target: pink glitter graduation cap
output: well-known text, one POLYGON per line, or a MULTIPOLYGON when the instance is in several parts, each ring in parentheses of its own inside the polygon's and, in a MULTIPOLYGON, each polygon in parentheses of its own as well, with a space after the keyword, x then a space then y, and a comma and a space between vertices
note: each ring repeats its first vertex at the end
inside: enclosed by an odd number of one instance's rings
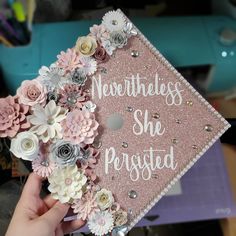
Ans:
POLYGON ((16 157, 31 161, 34 172, 49 179, 49 190, 54 198, 64 203, 70 203, 78 219, 87 220, 89 229, 97 236, 108 235, 125 235, 186 172, 230 126, 226 121, 169 63, 121 11, 110 11, 104 16, 101 24, 92 26, 88 36, 79 37, 74 47, 58 54, 58 60, 48 67, 44 66, 39 70, 39 76, 31 81, 24 81, 18 90, 16 96, 0 99, 0 137, 11 137, 11 151, 16 157))

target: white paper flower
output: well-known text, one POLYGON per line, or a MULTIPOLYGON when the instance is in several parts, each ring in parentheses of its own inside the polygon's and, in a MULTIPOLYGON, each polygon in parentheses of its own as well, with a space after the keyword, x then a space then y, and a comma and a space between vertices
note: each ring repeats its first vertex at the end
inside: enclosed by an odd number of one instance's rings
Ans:
POLYGON ((104 189, 102 189, 96 193, 96 200, 98 205, 101 210, 105 210, 110 207, 111 207, 114 202, 114 199, 111 191, 104 189))
POLYGON ((76 199, 81 199, 82 197, 83 191, 82 189, 86 183, 87 179, 83 172, 78 169, 76 165, 72 166, 67 166, 64 168, 60 168, 55 170, 51 176, 49 176, 48 180, 50 184, 48 188, 48 189, 51 193, 53 198, 58 200, 62 203, 71 203, 76 199))
POLYGON ((110 55, 112 55, 114 50, 115 50, 115 48, 111 43, 109 40, 102 40, 102 45, 106 51, 108 55, 112 56, 110 55))
POLYGON ((102 236, 107 234, 112 231, 113 227, 113 219, 112 214, 107 211, 101 211, 93 214, 89 217, 88 224, 88 228, 89 228, 91 232, 97 236, 102 236))
POLYGON ((112 32, 112 31, 116 31, 121 30, 125 27, 126 23, 124 18, 122 14, 120 12, 116 11, 109 11, 104 15, 102 19, 102 23, 108 30, 112 32))
POLYGON ((43 107, 38 105, 34 107, 33 114, 28 116, 29 122, 33 125, 31 129, 29 130, 31 131, 37 135, 38 135, 41 140, 45 143, 52 139, 56 138, 61 139, 62 137, 62 128, 60 124, 61 121, 66 118, 66 116, 67 110, 56 105, 55 101, 51 100, 43 109, 43 107))
POLYGON ((97 64, 96 60, 91 57, 81 57, 80 59, 82 66, 80 69, 80 71, 86 75, 91 75, 95 73, 97 69, 97 64))
POLYGON ((96 104, 92 103, 94 102, 88 101, 87 101, 82 108, 82 110, 88 110, 90 112, 95 112, 96 108, 96 104))
POLYGON ((42 66, 39 71, 39 81, 40 81, 45 85, 48 90, 48 91, 52 91, 56 89, 57 88, 64 86, 62 85, 68 82, 68 78, 63 75, 65 75, 65 71, 61 68, 59 67, 55 64, 51 64, 49 68, 45 66, 42 66))
POLYGON ((14 137, 11 141, 11 145, 10 150, 16 157, 31 161, 37 158, 39 147, 39 141, 36 135, 31 132, 27 131, 26 132, 22 132, 17 135, 15 139, 14 137))

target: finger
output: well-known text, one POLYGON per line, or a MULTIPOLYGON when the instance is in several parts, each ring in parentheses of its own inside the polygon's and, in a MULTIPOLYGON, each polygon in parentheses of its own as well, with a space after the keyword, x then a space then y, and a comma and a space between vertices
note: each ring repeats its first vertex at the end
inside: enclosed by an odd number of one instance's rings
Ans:
POLYGON ((80 219, 76 220, 62 222, 61 226, 62 226, 63 233, 66 234, 73 232, 79 229, 83 226, 85 225, 85 221, 84 221, 80 219))
POLYGON ((50 193, 49 195, 48 195, 43 199, 45 203, 48 208, 49 209, 53 207, 57 202, 57 200, 52 197, 50 193))
POLYGON ((35 196, 39 196, 41 190, 42 184, 42 178, 36 174, 35 173, 31 173, 28 178, 23 190, 22 195, 22 197, 35 196))
POLYGON ((56 228, 60 223, 67 213, 69 208, 69 205, 67 204, 63 204, 58 201, 52 208, 39 218, 42 219, 46 220, 51 226, 51 227, 56 228))

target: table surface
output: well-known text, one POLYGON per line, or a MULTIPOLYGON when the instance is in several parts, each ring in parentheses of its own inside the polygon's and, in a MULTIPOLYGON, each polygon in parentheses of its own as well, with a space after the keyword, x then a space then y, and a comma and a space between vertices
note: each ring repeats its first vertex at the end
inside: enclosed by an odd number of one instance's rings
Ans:
POLYGON ((138 224, 140 226, 172 223, 202 220, 208 219, 223 218, 236 215, 236 206, 233 200, 227 172, 222 151, 221 143, 218 140, 180 180, 181 184, 182 193, 177 195, 167 196, 163 197, 138 224))

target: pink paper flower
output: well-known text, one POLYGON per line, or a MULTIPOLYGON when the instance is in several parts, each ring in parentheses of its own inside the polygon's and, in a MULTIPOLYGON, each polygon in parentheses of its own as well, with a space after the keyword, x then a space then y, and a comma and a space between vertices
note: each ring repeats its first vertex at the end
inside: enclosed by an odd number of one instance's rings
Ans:
POLYGON ((74 48, 70 49, 66 49, 68 50, 65 52, 63 51, 57 56, 58 60, 58 66, 63 69, 64 69, 65 72, 67 72, 73 71, 77 68, 81 67, 81 65, 80 58, 78 54, 74 48))
POLYGON ((79 159, 78 160, 78 166, 85 171, 85 175, 92 181, 95 181, 97 178, 97 176, 94 170, 94 169, 96 166, 99 156, 99 152, 95 149, 88 145, 83 146, 85 147, 81 147, 80 152, 81 154, 79 159))
POLYGON ((106 28, 102 25, 95 25, 97 24, 93 25, 94 26, 90 27, 90 34, 96 38, 98 40, 96 41, 102 42, 100 41, 105 40, 109 39, 110 36, 109 33, 106 28))
POLYGON ((35 104, 45 105, 47 97, 47 92, 46 87, 43 86, 38 80, 34 79, 35 80, 27 80, 23 81, 21 85, 17 90, 17 95, 19 98, 19 102, 25 105, 32 106, 37 105, 35 104))
POLYGON ((53 172, 56 167, 57 169, 57 166, 55 162, 51 160, 41 153, 40 153, 37 158, 32 161, 32 168, 34 172, 40 176, 45 178, 50 176, 53 172))
POLYGON ((100 211, 97 204, 96 199, 93 192, 88 192, 81 198, 83 199, 77 199, 72 206, 73 210, 74 208, 73 212, 77 214, 77 218, 79 219, 86 220, 88 216, 98 211, 100 211))
POLYGON ((24 104, 19 104, 18 97, 15 97, 9 96, 5 98, 0 98, 0 137, 8 137, 12 138, 20 131, 28 129, 30 127, 30 123, 27 121, 26 116, 29 110, 29 106, 23 105, 24 104))
POLYGON ((63 88, 59 90, 60 98, 58 102, 58 105, 71 110, 78 108, 79 109, 83 107, 84 103, 86 100, 87 93, 84 92, 81 88, 81 87, 75 84, 66 84, 63 88))
POLYGON ((68 113, 66 119, 61 122, 61 123, 63 130, 63 134, 64 140, 70 141, 75 144, 86 143, 84 144, 89 144, 93 143, 94 139, 98 134, 97 129, 99 125, 97 121, 95 120, 95 116, 94 114, 87 111, 76 110, 72 110, 74 111, 68 113))

